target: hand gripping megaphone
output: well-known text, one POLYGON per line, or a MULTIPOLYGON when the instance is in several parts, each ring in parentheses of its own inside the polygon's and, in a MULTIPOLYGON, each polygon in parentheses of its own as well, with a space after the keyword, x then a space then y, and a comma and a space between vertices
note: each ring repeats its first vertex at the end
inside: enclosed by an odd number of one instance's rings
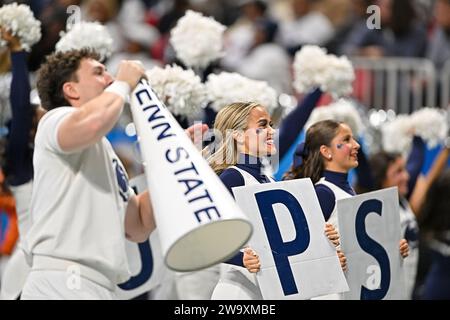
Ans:
POLYGON ((228 191, 169 111, 153 91, 146 80, 141 80, 131 96, 131 110, 139 139, 146 178, 151 198, 156 224, 159 232, 162 250, 167 267, 177 271, 193 271, 205 268, 231 258, 249 239, 252 233, 252 225, 237 205, 228 191))

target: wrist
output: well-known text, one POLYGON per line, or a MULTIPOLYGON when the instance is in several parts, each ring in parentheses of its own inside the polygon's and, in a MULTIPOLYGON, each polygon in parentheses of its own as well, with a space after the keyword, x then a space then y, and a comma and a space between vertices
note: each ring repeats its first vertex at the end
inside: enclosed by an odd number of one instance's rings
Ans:
POLYGON ((125 101, 127 101, 128 96, 130 95, 131 89, 130 85, 125 81, 116 80, 110 85, 105 89, 105 92, 110 92, 119 95, 125 101))

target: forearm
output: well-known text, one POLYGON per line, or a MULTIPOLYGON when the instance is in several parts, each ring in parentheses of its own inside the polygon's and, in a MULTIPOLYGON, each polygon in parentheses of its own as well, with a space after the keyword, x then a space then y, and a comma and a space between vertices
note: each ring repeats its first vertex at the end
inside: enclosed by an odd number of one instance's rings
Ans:
POLYGON ((295 109, 286 116, 282 121, 280 125, 279 134, 279 154, 280 160, 284 156, 291 146, 295 141, 306 123, 312 112, 316 106, 322 95, 322 91, 320 89, 316 89, 305 97, 303 101, 298 103, 295 109))
POLYGON ((131 241, 140 243, 148 239, 151 232, 155 229, 156 225, 154 219, 153 212, 150 200, 149 192, 145 190, 145 192, 133 197, 129 202, 125 218, 125 229, 126 237, 131 241))
POLYGON ((12 67, 12 78, 10 95, 11 109, 12 115, 7 154, 8 178, 10 184, 15 185, 21 184, 31 179, 33 174, 32 167, 32 160, 29 151, 30 133, 32 125, 33 109, 30 103, 30 91, 29 76, 26 61, 27 54, 24 51, 11 53, 12 67))
POLYGON ((425 160, 425 153, 426 149, 424 141, 419 137, 415 136, 413 140, 413 146, 410 154, 407 161, 407 170, 409 174, 410 178, 408 182, 408 193, 406 198, 409 199, 413 192, 418 178, 425 160))
POLYGON ((418 179, 416 186, 410 198, 410 204, 413 211, 418 216, 425 199, 427 191, 431 185, 439 176, 443 172, 446 167, 449 156, 450 149, 445 147, 439 154, 437 158, 434 162, 427 176, 421 179, 418 179))
POLYGON ((115 125, 119 119, 124 106, 124 99, 120 96, 114 93, 108 92, 104 92, 98 97, 92 100, 80 107, 62 122, 58 130, 58 141, 62 150, 69 152, 81 150, 101 140, 115 125))

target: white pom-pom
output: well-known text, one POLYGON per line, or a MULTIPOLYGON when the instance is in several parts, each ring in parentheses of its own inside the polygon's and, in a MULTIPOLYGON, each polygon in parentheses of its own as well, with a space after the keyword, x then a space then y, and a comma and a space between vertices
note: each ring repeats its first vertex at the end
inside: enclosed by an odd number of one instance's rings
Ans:
POLYGON ((75 49, 89 48, 97 53, 101 56, 101 61, 111 56, 112 52, 113 40, 106 27, 97 22, 81 22, 76 24, 67 32, 61 32, 61 37, 56 46, 56 51, 63 52, 75 49))
POLYGON ((217 112, 225 106, 231 103, 238 102, 256 102, 265 107, 270 114, 278 107, 277 92, 264 81, 251 80, 236 73, 223 72, 217 75, 215 74, 209 74, 206 84, 210 102, 212 102, 211 107, 217 112))
POLYGON ((316 87, 320 87, 322 91, 332 94, 335 98, 348 95, 353 91, 352 84, 355 78, 353 66, 349 60, 344 56, 339 58, 334 55, 328 55, 325 49, 316 46, 306 45, 301 50, 296 53, 294 61, 294 80, 293 87, 300 93, 305 93, 316 87))
POLYGON ((305 131, 312 125, 317 122, 325 120, 332 120, 346 123, 351 129, 355 137, 360 136, 363 132, 365 128, 364 124, 358 111, 355 105, 351 101, 343 99, 341 99, 336 102, 326 106, 315 108, 305 126, 305 131))
POLYGON ((10 118, 11 117, 10 98, 10 92, 12 76, 11 73, 5 73, 0 75, 0 114, 3 116, 0 118, 3 118, 0 124, 0 126, 7 122, 10 118))
MULTIPOLYGON (((32 46, 41 39, 41 22, 36 19, 35 18, 29 6, 22 4, 13 3, 11 4, 2 6, 0 9, 0 26, 6 29, 19 39, 23 49, 26 51, 30 51, 32 46)), ((4 40, 0 40, 0 45, 4 46, 6 44, 4 40)))
POLYGON ((163 69, 159 67, 155 67, 146 72, 149 82, 151 86, 158 96, 166 105, 172 113, 176 115, 185 116, 189 118, 199 113, 201 109, 206 106, 208 99, 206 89, 200 78, 191 70, 184 70, 180 67, 175 65, 171 66, 168 65, 163 69))
POLYGON ((415 135, 421 137, 427 144, 429 148, 433 148, 439 144, 444 142, 447 136, 448 128, 448 124, 446 120, 446 113, 445 111, 433 108, 423 108, 411 114, 411 122, 413 123, 415 135))
POLYGON ((223 33, 226 28, 212 18, 206 17, 194 11, 188 10, 185 15, 180 19, 175 27, 171 30, 170 43, 173 46, 177 56, 186 66, 194 68, 205 68, 213 61, 223 56, 223 42, 222 44, 223 33))
POLYGON ((382 134, 382 141, 383 149, 388 152, 397 152, 406 155, 409 151, 411 147, 412 140, 414 132, 414 125, 412 120, 411 122, 411 116, 407 115, 398 115, 393 121, 383 124, 381 128, 382 134))

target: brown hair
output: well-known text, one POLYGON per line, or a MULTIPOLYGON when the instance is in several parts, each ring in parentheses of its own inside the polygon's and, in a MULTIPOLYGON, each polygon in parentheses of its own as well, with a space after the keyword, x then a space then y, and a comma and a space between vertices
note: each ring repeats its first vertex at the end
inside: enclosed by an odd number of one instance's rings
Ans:
POLYGON ((323 145, 330 146, 331 142, 337 134, 341 123, 333 120, 326 120, 315 123, 307 130, 303 158, 303 162, 300 167, 296 168, 292 167, 289 173, 286 175, 287 179, 303 178, 308 177, 312 180, 313 184, 319 181, 323 174, 325 167, 324 161, 319 149, 323 145))
POLYGON ((72 50, 65 52, 57 52, 47 56, 46 61, 40 68, 38 71, 37 82, 37 87, 42 107, 47 110, 51 110, 58 107, 70 105, 64 96, 63 87, 64 83, 71 81, 78 81, 76 74, 82 60, 85 59, 90 59, 99 60, 100 58, 98 54, 89 49, 85 48, 86 49, 72 50))

